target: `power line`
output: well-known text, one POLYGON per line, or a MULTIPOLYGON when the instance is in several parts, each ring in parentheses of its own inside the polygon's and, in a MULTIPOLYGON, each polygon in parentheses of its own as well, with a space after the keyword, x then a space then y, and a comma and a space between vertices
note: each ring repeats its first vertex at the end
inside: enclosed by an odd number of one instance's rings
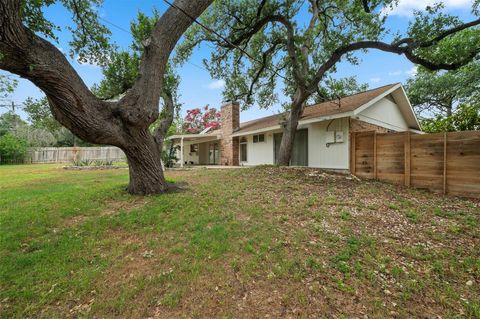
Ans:
MULTIPOLYGON (((167 0, 162 0, 166 3, 171 7, 175 8, 181 12, 195 23, 205 30, 213 34, 231 46, 232 46, 244 53, 249 59, 262 65, 264 65, 262 61, 258 60, 249 53, 237 45, 234 44, 230 41, 214 30, 206 26, 195 18, 196 17, 193 17, 183 9, 176 5, 171 3, 167 0)), ((276 75, 288 82, 295 83, 289 79, 278 73, 278 71, 267 66, 263 66, 267 69, 271 71, 276 75)))
POLYGON ((98 17, 99 19, 116 28, 133 36, 133 34, 129 31, 124 28, 117 25, 101 17, 98 17))
MULTIPOLYGON (((101 17, 99 17, 99 19, 112 26, 124 32, 129 34, 133 37, 134 35, 128 30, 120 26, 105 19, 101 17)), ((185 61, 189 64, 204 71, 208 72, 208 70, 207 70, 201 66, 189 61, 185 61)))

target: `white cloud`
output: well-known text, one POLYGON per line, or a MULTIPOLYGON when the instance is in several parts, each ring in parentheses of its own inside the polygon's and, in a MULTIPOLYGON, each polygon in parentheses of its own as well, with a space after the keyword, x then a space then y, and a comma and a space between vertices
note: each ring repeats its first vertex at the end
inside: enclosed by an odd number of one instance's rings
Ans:
POLYGON ((213 90, 222 89, 225 85, 225 81, 222 79, 218 80, 216 80, 210 83, 206 86, 207 88, 213 90))
POLYGON ((405 74, 411 77, 415 76, 417 73, 417 66, 413 66, 413 67, 405 72, 405 74))
POLYGON ((381 81, 381 78, 377 77, 373 77, 372 79, 371 77, 369 81, 373 83, 377 83, 381 81))
MULTIPOLYGON (((428 6, 432 6, 439 1, 436 0, 399 0, 398 5, 391 9, 387 8, 382 11, 387 14, 392 15, 411 17, 414 10, 424 10, 428 6)), ((467 9, 471 7, 472 1, 470 0, 444 0, 445 9, 467 9)))
POLYGON ((402 74, 402 71, 392 71, 394 72, 389 72, 388 75, 391 76, 397 76, 402 74))

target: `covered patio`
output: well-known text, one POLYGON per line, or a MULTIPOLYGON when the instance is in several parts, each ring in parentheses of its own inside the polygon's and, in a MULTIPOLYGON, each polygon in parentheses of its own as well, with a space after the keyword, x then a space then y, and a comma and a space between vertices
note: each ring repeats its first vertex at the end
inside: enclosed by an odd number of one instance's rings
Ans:
POLYGON ((178 165, 182 168, 186 165, 220 165, 220 140, 221 136, 219 131, 215 131, 210 133, 189 134, 175 135, 171 135, 168 139, 173 141, 174 145, 178 145, 180 147, 176 157, 179 158, 178 165))

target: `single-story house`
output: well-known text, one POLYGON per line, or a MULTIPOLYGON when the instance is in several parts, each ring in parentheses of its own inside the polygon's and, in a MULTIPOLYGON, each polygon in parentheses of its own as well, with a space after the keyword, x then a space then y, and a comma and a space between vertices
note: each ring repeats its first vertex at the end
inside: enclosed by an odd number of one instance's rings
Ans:
MULTIPOLYGON (((306 107, 298 125, 291 162, 291 166, 305 166, 328 169, 348 170, 350 161, 350 133, 363 131, 394 132, 410 131, 420 133, 420 126, 402 84, 398 83, 384 86, 342 98, 306 107)), ((282 122, 285 118, 285 114, 273 115, 241 123, 239 103, 229 102, 221 107, 221 129, 194 134, 174 135, 170 137, 180 147, 177 156, 180 164, 209 165, 227 165, 231 166, 246 165, 275 164, 282 136, 282 122)))

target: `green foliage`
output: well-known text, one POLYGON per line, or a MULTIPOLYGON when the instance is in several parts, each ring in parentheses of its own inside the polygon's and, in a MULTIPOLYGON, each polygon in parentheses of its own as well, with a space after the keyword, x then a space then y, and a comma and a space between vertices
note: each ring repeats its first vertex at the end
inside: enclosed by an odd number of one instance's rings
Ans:
POLYGON ((358 83, 356 77, 352 77, 354 76, 340 79, 335 79, 331 77, 327 78, 314 96, 312 97, 313 103, 319 103, 323 102, 337 99, 340 97, 351 95, 364 91, 368 90, 368 84, 362 84, 358 83))
POLYGON ((81 146, 90 146, 91 144, 80 139, 74 136, 74 134, 64 127, 53 117, 46 97, 38 99, 33 99, 29 97, 25 101, 23 105, 23 109, 28 116, 28 119, 31 123, 31 125, 19 130, 20 135, 28 140, 31 147, 39 147, 54 146, 58 147, 81 146))
POLYGON ((425 132, 433 133, 440 132, 462 131, 469 130, 480 130, 480 103, 475 104, 463 104, 459 106, 452 116, 445 116, 439 115, 433 118, 421 120, 422 128, 425 132))
POLYGON ((0 136, 4 135, 10 132, 10 133, 14 133, 17 129, 22 127, 27 126, 27 123, 21 119, 18 115, 14 114, 11 112, 7 112, 0 115, 0 136))
POLYGON ((37 128, 26 125, 21 127, 17 128, 14 135, 19 138, 27 141, 28 147, 44 147, 55 146, 57 142, 56 138, 52 133, 45 129, 41 128, 37 128))
MULTIPOLYGON (((14 91, 18 84, 18 81, 9 77, 5 75, 0 74, 0 97, 6 97, 14 92, 14 91)), ((0 54, 0 58, 1 60, 1 56, 0 54)))
POLYGON ((72 165, 74 166, 83 167, 109 167, 113 166, 113 161, 103 160, 92 160, 86 159, 84 160, 78 159, 72 161, 72 165))
POLYGON ((28 119, 31 123, 32 127, 37 128, 42 128, 52 132, 59 130, 62 125, 52 117, 47 98, 45 97, 39 99, 35 99, 28 97, 23 104, 23 110, 28 114, 28 119))
POLYGON ((138 72, 140 60, 139 56, 135 53, 132 54, 125 51, 115 52, 111 57, 111 62, 106 65, 102 70, 104 78, 98 86, 94 86, 93 90, 98 97, 105 99, 111 99, 125 92, 133 86, 135 80, 138 76, 138 72))
POLYGON ((415 76, 409 79, 406 86, 409 98, 416 112, 421 116, 427 117, 448 116, 455 112, 455 108, 458 104, 475 103, 480 101, 480 62, 472 62, 457 70, 447 72, 443 71, 432 72, 422 67, 419 67, 415 76))
POLYGON ((10 133, 8 133, 0 137, 0 163, 7 163, 12 162, 23 161, 28 149, 27 141, 19 138, 10 133))
POLYGON ((178 146, 174 146, 173 141, 167 141, 165 146, 163 150, 162 149, 161 157, 163 164, 164 162, 165 167, 173 167, 174 165, 178 160, 176 156, 176 151, 178 150, 178 146))
MULTIPOLYGON (((102 68, 104 79, 97 85, 92 88, 93 92, 99 97, 103 99, 110 99, 117 98, 127 91, 128 89, 132 87, 139 74, 139 69, 145 41, 147 41, 160 15, 158 11, 154 10, 153 15, 150 17, 141 12, 138 13, 136 21, 131 21, 130 28, 133 38, 129 51, 116 51, 111 54, 109 63, 105 64, 102 68)), ((167 63, 167 66, 163 81, 162 90, 162 97, 165 98, 165 94, 171 95, 176 102, 177 91, 179 83, 179 77, 174 72, 171 65, 167 63)), ((160 119, 167 116, 164 112, 160 114, 160 119)), ((180 104, 176 103, 176 109, 179 110, 180 104)))
POLYGON ((98 9, 103 4, 103 0, 62 0, 58 1, 48 0, 22 0, 21 6, 23 23, 32 31, 42 34, 46 37, 58 42, 56 32, 63 30, 60 26, 49 20, 44 14, 44 9, 56 3, 63 5, 71 14, 71 19, 75 25, 65 27, 71 32, 72 36, 70 43, 70 57, 77 58, 79 62, 103 65, 109 60, 110 52, 115 48, 109 41, 109 37, 111 33, 108 28, 99 22, 98 9))

